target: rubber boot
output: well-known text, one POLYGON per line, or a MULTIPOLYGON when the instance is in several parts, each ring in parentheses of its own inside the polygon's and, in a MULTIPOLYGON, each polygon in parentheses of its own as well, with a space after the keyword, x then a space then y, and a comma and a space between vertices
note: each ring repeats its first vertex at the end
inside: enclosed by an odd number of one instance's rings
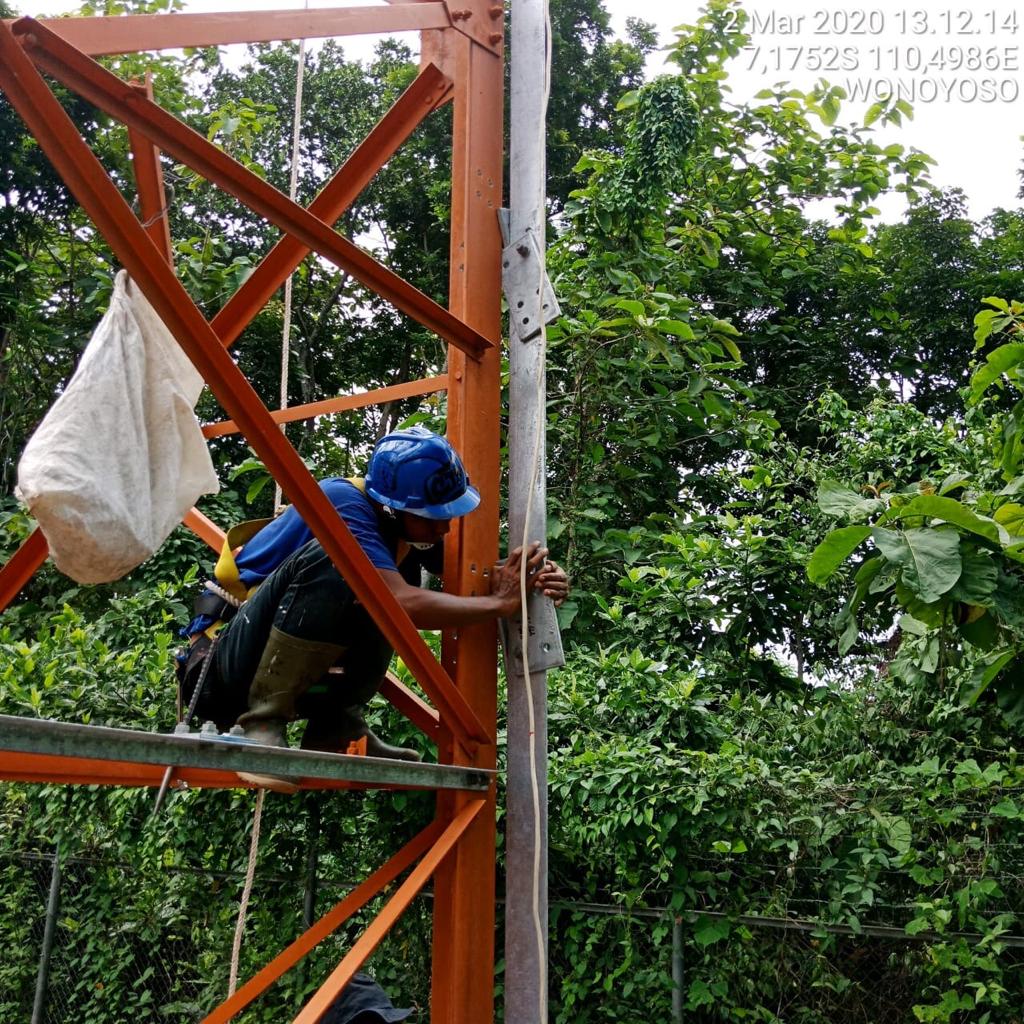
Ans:
MULTIPOLYGON (((272 627, 249 691, 247 711, 238 718, 238 725, 242 727, 246 738, 266 746, 287 746, 286 726, 295 716, 295 702, 314 683, 321 678, 344 651, 344 647, 334 644, 306 640, 292 636, 272 627)), ((275 776, 240 772, 239 777, 245 781, 282 792, 295 792, 299 786, 291 780, 275 776)))
POLYGON ((349 743, 366 738, 366 756, 420 762, 423 756, 416 750, 392 745, 379 738, 366 724, 361 706, 357 705, 342 709, 334 719, 326 722, 322 719, 309 721, 300 744, 304 749, 321 750, 344 753, 349 743))

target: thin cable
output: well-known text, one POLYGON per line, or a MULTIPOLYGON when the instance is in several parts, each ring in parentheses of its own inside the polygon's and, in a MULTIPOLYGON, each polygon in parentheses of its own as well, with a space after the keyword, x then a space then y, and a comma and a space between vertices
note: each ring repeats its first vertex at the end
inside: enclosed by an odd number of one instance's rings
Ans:
POLYGON ((266 789, 257 789, 257 795, 254 814, 247 870, 241 898, 232 948, 228 990, 228 998, 235 994, 237 984, 241 945, 255 874, 259 842, 262 811, 266 789))
MULTIPOLYGON (((301 39, 297 61, 295 99, 293 113, 292 145, 289 190, 289 197, 294 203, 297 193, 298 172, 300 153, 300 140, 306 40, 301 39)), ((288 405, 289 367, 290 357, 290 340, 292 313, 292 296, 293 274, 289 274, 284 283, 284 304, 283 317, 280 385, 280 409, 285 409, 288 405)), ((274 516, 279 515, 283 510, 281 485, 275 481, 274 516)), ((285 434, 285 425, 281 424, 280 430, 285 434)), ((308 9, 308 0, 305 0, 305 8, 308 9)))
MULTIPOLYGON (((542 286, 538 291, 538 310, 540 326, 540 358, 537 362, 536 390, 538 411, 521 545, 524 553, 520 571, 521 633, 520 639, 528 714, 531 793, 534 822, 533 837, 533 876, 531 907, 536 940, 539 972, 538 997, 539 1024, 548 1024, 547 1003, 548 970, 544 923, 540 913, 541 865, 542 858, 540 793, 537 766, 536 714, 531 683, 528 648, 529 626, 526 552, 529 544, 529 527, 534 495, 541 464, 541 444, 544 431, 545 390, 544 385, 544 363, 546 356, 546 327, 540 297, 544 291, 542 286)), ((538 120, 541 158, 545 156, 547 107, 550 98, 552 53, 552 31, 549 4, 543 3, 545 22, 545 81, 541 115, 538 120)), ((540 174, 537 221, 542 230, 545 223, 546 200, 544 176, 540 174)), ((545 241, 543 234, 538 240, 538 248, 543 254, 545 241)))

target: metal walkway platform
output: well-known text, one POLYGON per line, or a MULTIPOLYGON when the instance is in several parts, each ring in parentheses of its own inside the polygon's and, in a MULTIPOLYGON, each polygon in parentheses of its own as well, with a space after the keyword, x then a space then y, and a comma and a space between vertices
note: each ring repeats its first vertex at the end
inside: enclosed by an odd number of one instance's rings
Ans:
POLYGON ((284 776, 295 781, 304 789, 361 789, 376 788, 471 791, 487 791, 496 773, 479 769, 261 746, 189 736, 180 736, 0 715, 0 779, 9 781, 146 786, 159 786, 167 766, 175 767, 174 783, 203 788, 246 788, 236 773, 241 771, 284 776))

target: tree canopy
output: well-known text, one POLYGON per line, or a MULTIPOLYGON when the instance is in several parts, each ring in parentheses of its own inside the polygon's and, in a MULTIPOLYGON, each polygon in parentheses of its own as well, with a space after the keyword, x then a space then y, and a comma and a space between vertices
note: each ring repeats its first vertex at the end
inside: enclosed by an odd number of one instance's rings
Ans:
MULTIPOLYGON (((728 74, 748 39, 746 14, 734 0, 711 0, 670 46, 671 73, 643 79, 653 31, 638 19, 616 40, 600 0, 556 0, 549 134, 550 271, 563 311, 548 333, 549 541, 575 582, 562 616, 569 665, 553 680, 551 704, 552 1019, 570 1024, 670 1018, 672 917, 684 922, 684 1003, 693 1020, 819 1023, 861 1020, 1015 1024, 1022 1004, 1024 767, 1018 754, 1024 714, 1024 384, 1024 210, 1009 208, 972 221, 960 192, 932 185, 930 158, 912 147, 879 142, 880 124, 901 125, 910 113, 904 102, 882 103, 867 124, 848 124, 843 91, 824 82, 809 92, 776 85, 746 103, 732 99, 728 74), (876 204, 887 193, 906 197, 906 214, 885 224, 876 204), (808 928, 787 945, 757 921, 808 928)), ((34 939, 17 907, 32 897, 18 859, 53 848, 131 869, 139 946, 203 973, 158 1007, 143 983, 104 998, 95 983, 124 973, 116 950, 99 953, 99 923, 62 926, 80 974, 81 1021, 197 1019, 223 981, 229 914, 203 888, 163 869, 237 873, 245 856, 242 795, 174 793, 165 819, 150 823, 144 794, 0 787, 1 942, 18 953, 0 967, 0 1011, 24 1016, 33 980, 34 939)), ((0 712, 171 729, 174 637, 208 557, 182 530, 152 560, 118 584, 79 589, 47 567, 0 621, 0 712)), ((0 387, 4 558, 32 527, 12 495, 18 453, 69 374, 108 297, 113 261, 6 102, 0 99, 0 387)), ((443 345, 313 258, 298 270, 290 369, 292 403, 411 379, 444 369, 443 345)), ((253 46, 239 63, 212 49, 152 61, 157 100, 278 186, 286 188, 297 47, 253 46)), ((338 225, 429 294, 443 298, 447 276, 450 116, 435 111, 338 225)), ((417 72, 409 49, 387 40, 364 62, 330 42, 307 53, 299 198, 306 203, 417 72)), ((378 793, 295 808, 269 804, 264 871, 297 882, 314 815, 321 821, 324 876, 351 879, 430 816, 428 799, 378 793)), ((215 312, 273 242, 272 232, 183 168, 167 163, 177 273, 207 314, 215 312)), ((402 421, 444 427, 444 402, 429 398, 298 424, 288 430, 318 474, 360 470, 374 438, 402 421)), ((264 470, 237 439, 212 447, 225 491, 202 508, 222 526, 267 511, 264 470)), ((398 999, 424 1006, 427 921, 422 915, 403 927, 374 966, 398 999)), ((262 395, 277 393, 283 304, 275 298, 244 333, 236 355, 262 395)), ((299 929, 296 889, 264 893, 251 940, 254 967, 299 929)), ((128 194, 132 189, 125 134, 78 100, 64 97, 74 118, 128 194)), ((319 962, 253 1011, 252 1021, 276 1020, 314 985, 319 962)), ((389 739, 406 740, 407 723, 376 708, 389 739)), ((113 58, 118 73, 141 73, 142 58, 113 58)), ((149 0, 104 5, 104 9, 150 10, 149 0)), ((207 396, 200 417, 221 416, 207 396)))

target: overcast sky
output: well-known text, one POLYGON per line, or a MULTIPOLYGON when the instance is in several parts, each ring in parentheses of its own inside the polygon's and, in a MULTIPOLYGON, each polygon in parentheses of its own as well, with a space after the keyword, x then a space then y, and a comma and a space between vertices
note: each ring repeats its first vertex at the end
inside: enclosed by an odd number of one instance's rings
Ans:
MULTIPOLYGON (((859 122, 879 93, 901 88, 914 107, 914 120, 897 129, 887 128, 883 140, 920 148, 939 161, 932 178, 940 185, 962 187, 968 195, 971 214, 979 218, 996 207, 1017 207, 1018 172, 1024 155, 1024 6, 1017 0, 872 0, 857 4, 797 0, 746 0, 743 6, 752 19, 746 30, 752 36, 750 47, 733 66, 730 81, 736 100, 745 99, 781 79, 808 90, 822 77, 871 99, 847 102, 839 121, 859 122)), ((665 45, 674 39, 673 26, 697 21, 701 4, 695 0, 665 0, 641 6, 629 0, 605 0, 617 31, 623 32, 627 16, 636 14, 656 24, 665 45)), ((648 66, 653 74, 664 68, 664 55, 657 55, 648 66)), ((885 209, 887 216, 899 216, 898 203, 885 209)))
MULTIPOLYGON (((915 118, 899 129, 887 128, 883 140, 923 149, 939 162, 932 175, 938 184, 962 187, 968 195, 971 215, 979 218, 997 206, 1017 207, 1018 172, 1024 153, 1024 9, 1017 13, 1015 0, 876 0, 854 6, 807 0, 746 0, 752 44, 733 65, 730 81, 736 100, 748 99, 765 86, 786 80, 806 90, 823 76, 862 98, 847 102, 839 121, 859 121, 870 104, 889 89, 898 90, 914 103, 915 118)), ((641 5, 632 0, 605 0, 616 30, 623 33, 627 16, 637 14, 656 24, 663 45, 674 40, 673 27, 697 20, 700 0, 659 0, 641 5)), ((189 0, 189 10, 300 8, 307 0, 189 0)), ((20 9, 43 17, 77 8, 75 0, 15 0, 20 9)), ((370 53, 373 39, 359 36, 345 43, 352 57, 370 53)), ((651 75, 668 69, 660 52, 648 63, 651 75)), ((899 199, 884 207, 886 217, 897 217, 901 211, 899 199)), ((331 6, 330 0, 308 0, 311 7, 331 6)), ((418 44, 415 34, 409 34, 410 45, 418 44)))

